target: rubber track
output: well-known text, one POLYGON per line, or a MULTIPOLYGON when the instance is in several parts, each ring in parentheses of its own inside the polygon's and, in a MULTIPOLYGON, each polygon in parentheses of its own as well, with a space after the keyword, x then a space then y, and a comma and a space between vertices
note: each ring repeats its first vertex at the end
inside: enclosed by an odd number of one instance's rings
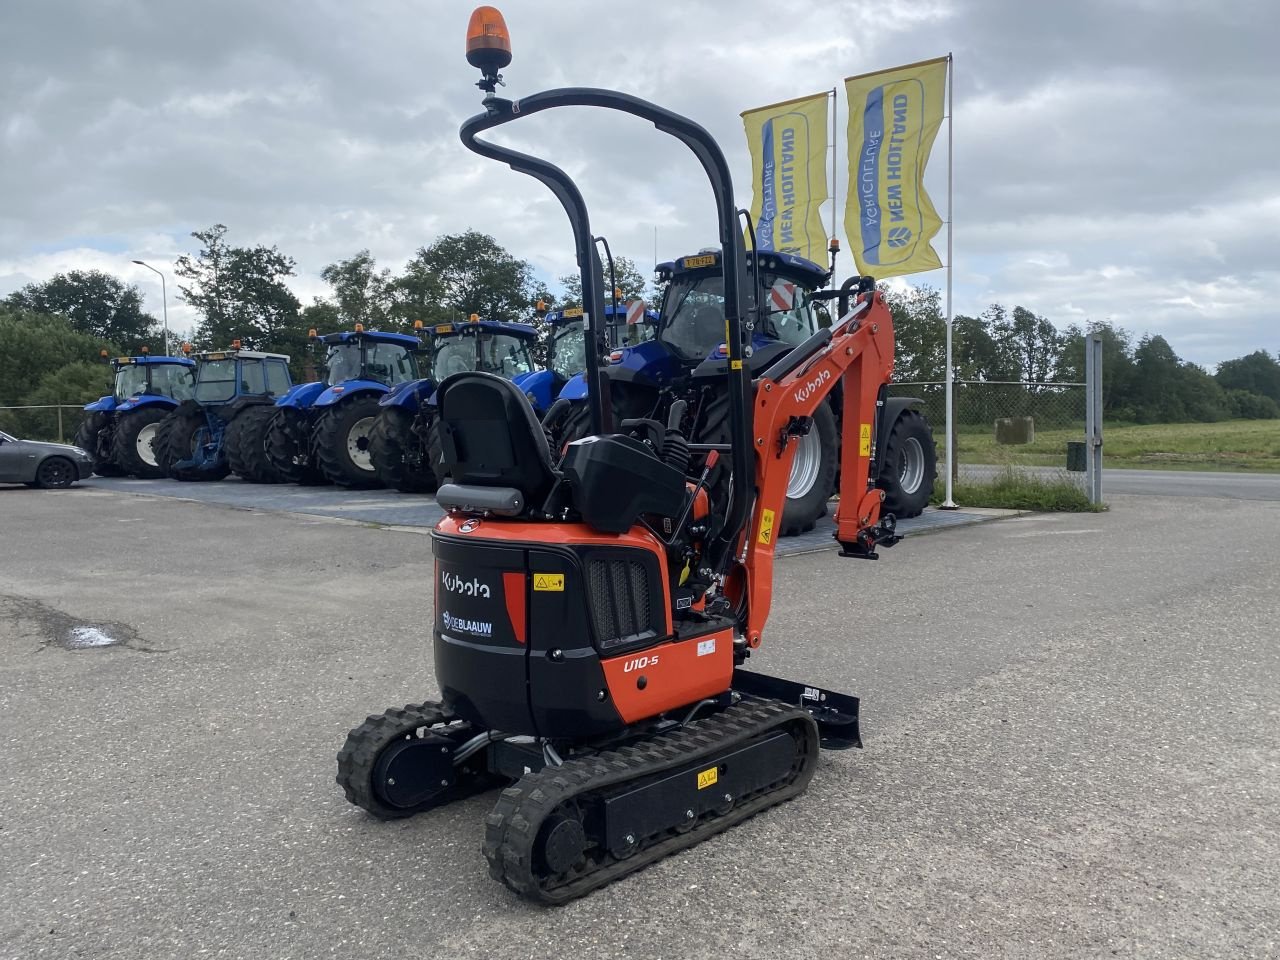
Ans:
POLYGON ((814 772, 820 741, 816 725, 804 709, 777 701, 747 697, 719 713, 676 730, 616 750, 598 753, 526 775, 503 792, 486 822, 483 850, 492 876, 523 898, 547 904, 559 904, 584 895, 681 850, 686 849, 804 791, 814 772), (684 834, 668 832, 655 842, 643 840, 641 850, 624 860, 616 860, 597 847, 606 864, 572 881, 549 890, 542 887, 533 870, 538 835, 544 820, 561 805, 576 798, 683 766, 709 761, 766 733, 796 725, 805 731, 801 765, 786 782, 736 805, 725 815, 708 814, 684 834))
POLYGON ((337 757, 338 772, 335 780, 343 789, 347 800, 381 820, 401 819, 434 807, 441 806, 493 786, 493 782, 486 776, 469 777, 418 806, 407 808, 392 807, 380 800, 373 790, 373 775, 380 753, 396 741, 411 734, 419 728, 451 723, 458 718, 434 701, 389 709, 380 715, 371 715, 359 726, 351 730, 337 757))

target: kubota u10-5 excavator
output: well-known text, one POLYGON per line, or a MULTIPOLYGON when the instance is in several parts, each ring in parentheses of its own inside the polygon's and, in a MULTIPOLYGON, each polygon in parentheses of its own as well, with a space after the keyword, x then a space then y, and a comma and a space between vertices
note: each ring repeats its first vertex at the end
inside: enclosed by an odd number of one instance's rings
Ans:
POLYGON ((481 70, 485 112, 465 122, 460 133, 466 147, 538 179, 555 192, 572 224, 593 353, 586 365, 594 434, 570 444, 557 463, 527 397, 509 382, 480 372, 458 373, 439 385, 438 408, 445 459, 452 479, 436 495, 447 513, 431 535, 435 560, 434 661, 443 699, 390 710, 352 730, 338 757, 338 779, 349 800, 383 819, 408 816, 507 781, 486 826, 482 848, 493 877, 528 899, 554 904, 578 897, 803 792, 813 774, 820 748, 859 747, 858 698, 742 669, 762 640, 771 600, 773 552, 792 456, 819 403, 842 381, 844 437, 835 535, 845 556, 869 557, 898 539, 873 482, 879 409, 894 364, 891 316, 870 278, 862 278, 836 320, 750 382, 741 361, 751 336, 745 293, 746 256, 728 166, 712 136, 691 120, 629 95, 600 89, 565 88, 507 101, 494 92, 512 55, 506 25, 493 7, 481 7, 471 16, 466 58, 481 70), (723 271, 731 443, 692 444, 679 432, 680 410, 668 422, 627 421, 615 426, 600 365, 607 353, 602 272, 583 199, 569 176, 546 161, 477 138, 491 128, 561 106, 597 106, 638 116, 686 144, 698 156, 715 194, 723 271))

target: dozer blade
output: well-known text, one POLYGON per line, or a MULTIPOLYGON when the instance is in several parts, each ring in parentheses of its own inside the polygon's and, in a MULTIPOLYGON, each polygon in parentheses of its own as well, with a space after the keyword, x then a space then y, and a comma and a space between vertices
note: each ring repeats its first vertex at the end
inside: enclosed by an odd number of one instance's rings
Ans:
POLYGON ((862 746, 859 727, 859 697, 736 668, 733 675, 732 688, 742 693, 776 700, 797 705, 806 710, 816 722, 821 736, 821 745, 824 749, 839 750, 862 746))

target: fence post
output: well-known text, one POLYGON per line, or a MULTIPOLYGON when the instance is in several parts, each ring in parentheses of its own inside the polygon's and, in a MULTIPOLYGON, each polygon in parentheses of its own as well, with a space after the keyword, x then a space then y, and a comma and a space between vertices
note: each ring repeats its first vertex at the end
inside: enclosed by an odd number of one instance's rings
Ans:
POLYGON ((1102 454, 1103 434, 1102 411, 1102 338, 1097 332, 1086 335, 1085 346, 1086 415, 1087 492, 1091 504, 1099 504, 1102 499, 1102 454))
POLYGON ((63 409, 60 404, 57 408, 57 434, 58 442, 61 443, 65 442, 64 440, 63 417, 63 409))

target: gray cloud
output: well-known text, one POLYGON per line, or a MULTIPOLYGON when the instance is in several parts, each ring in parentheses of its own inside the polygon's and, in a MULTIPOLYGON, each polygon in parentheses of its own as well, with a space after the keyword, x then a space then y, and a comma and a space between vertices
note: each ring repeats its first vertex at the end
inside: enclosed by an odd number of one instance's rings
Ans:
MULTIPOLYGON (((1199 3, 1151 0, 1046 4, 991 0, 897 4, 853 1, 780 7, 758 1, 612 5, 569 1, 508 6, 517 58, 508 72, 510 95, 566 84, 614 86, 686 112, 709 127, 729 153, 744 206, 750 168, 737 113, 752 106, 836 86, 844 76, 956 51, 956 310, 972 313, 992 301, 1019 302, 1063 324, 1103 318, 1168 336, 1181 354, 1207 364, 1266 345, 1270 350, 1280 279, 1271 259, 1280 238, 1277 71, 1271 49, 1280 17, 1270 0, 1199 3)), ((439 233, 474 227, 493 234, 549 278, 573 269, 570 235, 553 199, 532 182, 464 151, 455 130, 480 104, 461 50, 469 5, 429 0, 385 0, 377 4, 236 0, 207 4, 130 0, 13 0, 0 6, 0 164, 6 189, 0 213, 0 293, 75 265, 115 270, 150 291, 154 278, 127 263, 136 256, 162 263, 193 247, 188 232, 222 220, 237 242, 273 242, 299 260, 298 292, 305 299, 323 292, 322 266, 366 246, 393 268, 439 233)), ((598 231, 643 265, 652 260, 654 226, 665 258, 714 240, 710 196, 693 159, 648 127, 594 111, 570 111, 507 128, 507 141, 540 151, 579 177, 598 231)), ((936 203, 944 211, 942 150, 929 173, 936 203)), ((175 326, 191 320, 184 308, 174 307, 175 326)))

